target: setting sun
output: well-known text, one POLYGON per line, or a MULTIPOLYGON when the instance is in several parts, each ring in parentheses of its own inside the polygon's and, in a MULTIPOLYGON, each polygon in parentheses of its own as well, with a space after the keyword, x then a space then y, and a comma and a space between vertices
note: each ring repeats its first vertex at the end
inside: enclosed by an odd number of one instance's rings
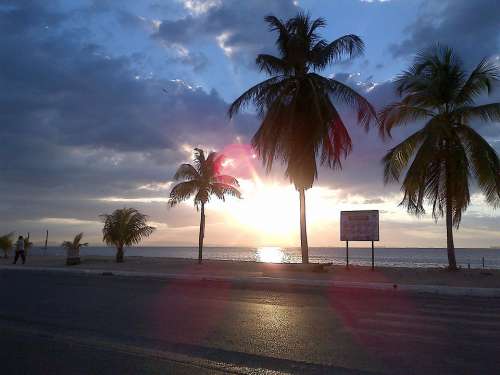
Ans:
POLYGON ((268 234, 278 235, 284 237, 296 232, 299 224, 299 215, 297 194, 292 186, 284 186, 276 184, 267 185, 250 181, 243 181, 241 185, 242 190, 245 199, 235 203, 240 207, 232 211, 232 215, 236 218, 241 225, 253 228, 268 234))

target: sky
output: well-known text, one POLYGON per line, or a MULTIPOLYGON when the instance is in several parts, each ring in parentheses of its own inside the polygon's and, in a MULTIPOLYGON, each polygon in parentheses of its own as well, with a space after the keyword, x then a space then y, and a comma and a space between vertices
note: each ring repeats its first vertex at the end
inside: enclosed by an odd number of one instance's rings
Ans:
MULTIPOLYGON (((267 175, 248 144, 260 121, 250 110, 230 120, 227 115, 228 105, 246 89, 267 77, 254 66, 258 53, 275 53, 275 35, 269 32, 263 18, 270 13, 285 19, 301 11, 326 19, 328 24, 321 33, 329 42, 345 34, 358 34, 367 45, 363 56, 328 67, 321 73, 345 82, 367 97, 379 109, 396 98, 392 79, 410 64, 415 53, 437 42, 454 47, 469 70, 483 58, 500 60, 500 8, 497 0, 251 0, 247 1, 229 0, 0 0, 0 232, 29 233, 36 244, 42 243, 46 229, 52 245, 83 231, 86 241, 96 245, 102 243, 100 215, 124 207, 134 207, 147 214, 156 230, 144 245, 188 246, 197 244, 199 216, 191 200, 170 210, 166 205, 176 167, 191 160, 193 147, 222 152, 229 158, 226 171, 240 180, 243 199, 211 200, 206 209, 207 221, 205 244, 216 246, 299 246, 299 195, 284 177, 279 164, 267 175)), ((417 219, 398 206, 403 197, 397 184, 383 185, 381 157, 419 125, 394 131, 392 140, 381 141, 375 130, 364 132, 349 111, 341 111, 353 140, 353 150, 340 171, 321 168, 315 186, 307 192, 307 215, 310 246, 339 246, 339 218, 341 210, 380 209, 380 245, 391 247, 443 247, 447 243, 442 221, 436 223, 429 213, 417 219)), ((456 247, 486 247, 500 245, 500 210, 491 209, 474 187, 472 202, 455 237, 456 247)), ((500 152, 500 123, 475 124, 477 130, 500 152)), ((499 87, 491 96, 483 101, 500 101, 499 87)))

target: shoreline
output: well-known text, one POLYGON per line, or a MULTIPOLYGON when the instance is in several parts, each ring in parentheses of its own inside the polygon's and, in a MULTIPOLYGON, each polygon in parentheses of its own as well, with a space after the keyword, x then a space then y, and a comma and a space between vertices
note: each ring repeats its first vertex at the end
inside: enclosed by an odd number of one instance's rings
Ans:
MULTIPOLYGON (((219 248, 228 249, 248 249, 271 248, 275 248, 296 250, 300 250, 300 246, 290 246, 268 245, 263 246, 227 245, 204 245, 203 249, 215 249, 219 248)), ((392 246, 379 246, 375 245, 375 249, 392 250, 429 250, 446 251, 447 247, 416 247, 406 246, 402 247, 392 246)), ((160 249, 165 248, 172 249, 176 248, 183 249, 189 249, 198 248, 197 244, 193 245, 153 245, 135 246, 127 247, 127 249, 139 249, 143 248, 160 249)), ((455 250, 487 250, 500 251, 500 246, 490 246, 488 247, 455 247, 455 250)), ((345 250, 345 245, 341 246, 309 246, 309 249, 334 249, 345 250)), ((114 246, 106 246, 102 244, 89 244, 87 248, 103 248, 114 249, 114 246)), ((371 245, 363 246, 354 246, 350 245, 348 249, 371 249, 371 245)), ((49 244, 47 249, 52 249, 61 248, 60 244, 49 244)), ((31 248, 39 251, 44 250, 44 246, 34 246, 31 248)))
MULTIPOLYGON (((437 248, 375 248, 375 265, 380 267, 397 268, 443 268, 447 266, 448 262, 445 249, 437 248)), ((288 263, 301 263, 301 256, 299 248, 266 247, 262 248, 250 247, 205 247, 204 259, 223 261, 267 262, 288 263)), ((500 269, 500 250, 488 248, 456 248, 458 266, 464 269, 500 269)), ((198 247, 190 246, 181 247, 171 246, 142 246, 125 248, 125 257, 167 258, 172 259, 176 258, 193 259, 198 259, 198 247)), ((311 247, 309 255, 311 263, 330 263, 340 266, 345 266, 346 261, 344 248, 334 247, 311 247)), ((351 265, 364 266, 371 266, 371 251, 369 247, 350 247, 349 256, 351 265)), ((114 256, 116 250, 112 247, 99 246, 95 247, 90 246, 82 249, 82 254, 86 256, 114 256)), ((31 256, 65 256, 65 250, 57 246, 51 246, 45 251, 42 246, 30 249, 31 256)))
MULTIPOLYGON (((325 267, 325 272, 314 272, 284 263, 268 263, 252 261, 222 260, 216 260, 206 259, 200 266, 195 259, 136 256, 125 256, 125 263, 116 263, 112 256, 86 255, 81 256, 82 264, 71 266, 65 266, 66 256, 32 256, 27 257, 26 267, 44 269, 85 270, 112 272, 135 272, 155 274, 166 273, 182 277, 188 275, 226 277, 251 277, 290 278, 305 280, 314 280, 336 282, 380 283, 402 285, 427 285, 457 287, 500 288, 500 269, 463 269, 453 272, 448 271, 444 268, 377 267, 372 271, 370 266, 351 266, 347 270, 345 266, 335 265, 325 267)), ((6 259, 0 259, 0 266, 10 269, 23 268, 21 264, 11 265, 13 257, 6 259)))
MULTIPOLYGON (((375 266, 387 268, 412 268, 424 269, 447 268, 446 249, 430 248, 375 248, 375 266)), ((244 262, 296 264, 301 263, 300 248, 277 248, 271 247, 267 249, 279 249, 270 252, 270 257, 260 250, 267 248, 244 247, 206 247, 204 253, 204 260, 219 261, 244 262)), ((500 250, 496 249, 482 248, 473 249, 465 248, 457 248, 457 260, 459 268, 475 270, 492 269, 500 270, 500 250)), ((125 257, 169 259, 181 259, 192 260, 198 258, 198 247, 157 246, 158 247, 141 246, 125 248, 125 257)), ((312 247, 309 254, 310 262, 318 264, 331 263, 336 266, 344 267, 346 263, 344 248, 336 248, 312 247)), ((362 248, 350 247, 349 265, 359 267, 367 267, 371 266, 370 248, 362 248)), ((114 256, 116 251, 114 247, 98 246, 82 248, 82 256, 114 256)), ((57 246, 49 246, 46 252, 43 247, 35 247, 30 250, 31 256, 65 256, 65 250, 57 246)))

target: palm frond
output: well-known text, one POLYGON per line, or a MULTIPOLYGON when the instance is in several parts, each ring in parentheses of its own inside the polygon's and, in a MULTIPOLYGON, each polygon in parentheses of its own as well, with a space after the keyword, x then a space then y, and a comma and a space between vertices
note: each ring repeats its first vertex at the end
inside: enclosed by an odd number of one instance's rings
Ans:
POLYGON ((357 121, 367 130, 370 128, 370 123, 374 121, 378 123, 377 113, 372 105, 365 98, 350 87, 334 79, 328 79, 320 76, 314 73, 311 73, 321 80, 325 83, 329 93, 332 97, 340 102, 349 106, 357 111, 357 121))
POLYGON ((168 205, 171 207, 173 207, 192 196, 200 187, 200 181, 195 180, 188 181, 182 182, 174 186, 171 191, 169 196, 168 205))
POLYGON ((406 94, 411 96, 418 97, 418 101, 413 100, 413 104, 421 105, 425 105, 437 107, 445 104, 456 98, 460 88, 465 83, 465 75, 463 69, 462 63, 450 48, 438 44, 430 48, 418 52, 411 67, 398 76, 395 82, 399 95, 406 94))
POLYGON ((465 146, 468 158, 479 187, 485 196, 488 203, 495 207, 500 207, 500 162, 497 154, 494 148, 472 128, 468 126, 463 125, 458 128, 458 132, 465 146))
POLYGON ((416 132, 394 147, 385 155, 382 161, 384 166, 384 181, 386 184, 392 181, 398 181, 404 170, 407 166, 416 151, 426 136, 424 131, 422 130, 416 132))
POLYGON ((391 135, 391 130, 395 127, 408 124, 408 123, 413 122, 427 118, 433 115, 433 112, 421 107, 409 105, 403 102, 394 102, 384 107, 379 113, 379 118, 381 126, 380 128, 382 136, 391 135))
POLYGON ((272 15, 267 15, 264 19, 268 24, 270 31, 278 31, 278 37, 276 41, 276 44, 279 50, 283 55, 286 54, 286 50, 288 42, 290 35, 289 30, 287 27, 286 23, 276 17, 272 15))
POLYGON ((201 172, 201 168, 204 164, 206 159, 205 160, 205 155, 203 150, 198 148, 194 148, 193 154, 194 156, 193 162, 195 166, 195 168, 200 174, 201 172))
POLYGON ((270 78, 252 87, 246 91, 231 104, 228 110, 228 114, 230 118, 253 102, 259 112, 265 111, 266 107, 275 95, 270 95, 270 91, 277 86, 279 91, 279 83, 288 77, 280 75, 275 77, 270 78))
POLYGON ((238 181, 235 177, 228 175, 217 175, 214 177, 214 181, 218 183, 221 183, 237 187, 239 186, 239 182, 238 181))
POLYGON ((308 34, 309 38, 310 38, 314 40, 315 36, 317 39, 317 36, 316 31, 320 28, 324 28, 327 24, 326 20, 323 18, 321 17, 316 19, 311 23, 308 34))
POLYGON ((347 129, 340 115, 332 104, 331 107, 331 119, 330 128, 328 132, 328 137, 324 137, 323 141, 321 159, 321 164, 327 163, 330 168, 342 168, 342 158, 346 159, 348 155, 352 150, 352 141, 347 129))
POLYGON ((181 164, 177 170, 173 178, 178 181, 179 180, 196 180, 200 178, 200 175, 198 171, 192 165, 188 164, 181 164))
MULTIPOLYGON (((294 36, 298 36, 297 35, 303 39, 307 39, 310 33, 311 29, 311 21, 310 14, 306 12, 299 12, 295 17, 291 18, 287 22, 287 26, 288 30, 292 32, 294 36)), ((314 39, 315 34, 313 29, 312 36, 308 39, 314 39)))
POLYGON ((500 69, 498 65, 492 62, 487 59, 483 59, 472 72, 458 94, 456 100, 457 103, 470 105, 479 96, 485 92, 489 95, 491 92, 494 84, 500 80, 500 69))
POLYGON ((256 59, 256 63, 261 71, 266 71, 267 74, 272 75, 287 75, 292 71, 293 67, 288 64, 287 61, 275 56, 267 54, 259 54, 256 59))
POLYGON ((194 203, 197 210, 199 206, 206 203, 210 201, 210 196, 211 188, 210 184, 205 186, 199 189, 194 198, 194 203))
POLYGON ((321 83, 314 79, 313 76, 309 76, 307 82, 311 88, 312 98, 310 105, 313 115, 309 114, 307 116, 314 120, 314 122, 318 124, 317 129, 317 140, 312 141, 317 145, 313 151, 315 155, 321 144, 321 165, 326 164, 331 168, 342 168, 342 158, 346 158, 352 149, 352 141, 340 115, 336 109, 332 104, 329 97, 321 83))
POLYGON ((496 122, 500 121, 500 103, 490 103, 482 105, 474 106, 465 106, 461 107, 454 111, 453 115, 459 118, 460 122, 467 123, 472 120, 481 120, 485 122, 496 122))
POLYGON ((328 44, 322 41, 318 42, 313 48, 311 52, 311 60, 313 67, 317 70, 322 70, 331 63, 341 61, 344 57, 353 58, 362 55, 364 51, 364 43, 361 38, 356 35, 347 34, 328 44))
POLYGON ((64 241, 61 246, 66 249, 69 250, 79 250, 81 247, 88 246, 88 243, 81 243, 81 240, 83 236, 83 233, 80 233, 76 235, 72 241, 64 241))
POLYGON ((441 210, 442 205, 436 205, 436 197, 440 197, 440 184, 442 180, 441 175, 442 169, 440 160, 434 157, 439 149, 437 149, 438 137, 432 134, 427 134, 426 138, 422 140, 422 143, 409 167, 402 184, 402 189, 405 193, 401 205, 405 206, 409 212, 418 216, 425 213, 424 206, 424 198, 428 197, 434 204, 433 212, 437 212, 437 209, 441 210))
POLYGON ((237 188, 232 185, 216 182, 218 183, 215 183, 211 184, 211 193, 215 194, 217 197, 223 201, 225 201, 225 195, 229 195, 237 198, 241 198, 241 193, 237 188))

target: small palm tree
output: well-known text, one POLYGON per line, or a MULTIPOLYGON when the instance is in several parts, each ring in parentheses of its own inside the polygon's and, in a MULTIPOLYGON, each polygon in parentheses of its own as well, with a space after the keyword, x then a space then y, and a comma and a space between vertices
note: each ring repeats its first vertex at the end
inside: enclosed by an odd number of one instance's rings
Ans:
POLYGON ((453 225, 458 229, 462 216, 470 201, 470 191, 469 184, 471 177, 475 179, 479 188, 484 194, 488 203, 498 207, 500 203, 500 162, 494 149, 470 126, 473 120, 492 121, 500 121, 500 103, 493 103, 476 105, 475 100, 482 94, 489 94, 495 82, 500 79, 500 71, 498 66, 485 60, 481 61, 470 74, 466 73, 461 62, 450 48, 437 46, 429 50, 419 53, 411 67, 400 75, 396 82, 401 101, 391 104, 382 110, 380 116, 384 128, 389 134, 392 128, 417 120, 425 121, 423 127, 389 151, 383 160, 385 167, 385 182, 396 181, 407 171, 401 186, 405 196, 401 204, 407 207, 408 211, 417 215, 425 214, 423 205, 425 200, 431 204, 434 219, 446 216, 447 240, 447 249, 449 268, 453 270, 457 268, 455 256, 453 236, 453 225))
POLYGON ((305 190, 311 188, 318 174, 317 159, 319 157, 321 164, 334 168, 341 168, 341 160, 351 152, 352 144, 348 131, 335 105, 344 104, 356 110, 358 122, 367 129, 372 121, 376 119, 376 112, 370 103, 353 89, 336 79, 325 77, 317 73, 336 62, 340 61, 345 57, 350 58, 363 54, 364 42, 357 35, 345 35, 329 43, 320 37, 318 30, 327 24, 321 17, 312 21, 308 15, 300 14, 284 22, 274 16, 265 17, 270 30, 278 33, 277 44, 279 56, 261 54, 257 56, 256 62, 262 72, 263 70, 271 77, 250 88, 232 103, 229 109, 229 117, 233 116, 252 102, 263 120, 252 140, 252 144, 269 172, 274 162, 279 159, 286 167, 285 173, 298 191, 300 200, 300 216, 302 263, 309 263, 306 224, 305 190))
POLYGON ((80 243, 84 233, 78 233, 72 241, 64 241, 61 246, 67 250, 67 265, 72 265, 80 263, 80 248, 88 245, 88 243, 80 243))
POLYGON ((155 228, 147 225, 147 221, 148 217, 137 210, 133 208, 116 209, 112 214, 106 214, 100 215, 104 223, 103 231, 103 241, 108 245, 113 245, 117 248, 116 258, 116 262, 123 262, 124 258, 124 246, 129 246, 137 244, 144 238, 145 238, 152 234, 155 228))
POLYGON ((12 232, 1 236, 0 237, 0 248, 4 253, 4 258, 8 258, 8 253, 12 250, 14 243, 14 233, 12 232))
POLYGON ((203 149, 194 148, 194 166, 190 164, 182 164, 178 169, 174 176, 175 181, 183 180, 173 187, 170 193, 169 200, 169 206, 173 207, 185 200, 194 195, 194 203, 197 210, 201 207, 201 215, 199 235, 199 252, 198 261, 201 265, 202 259, 202 253, 205 228, 205 204, 208 203, 212 194, 224 201, 226 194, 234 197, 241 198, 241 194, 238 189, 239 185, 237 179, 231 176, 221 174, 221 165, 225 157, 221 154, 211 151, 206 159, 203 149))

